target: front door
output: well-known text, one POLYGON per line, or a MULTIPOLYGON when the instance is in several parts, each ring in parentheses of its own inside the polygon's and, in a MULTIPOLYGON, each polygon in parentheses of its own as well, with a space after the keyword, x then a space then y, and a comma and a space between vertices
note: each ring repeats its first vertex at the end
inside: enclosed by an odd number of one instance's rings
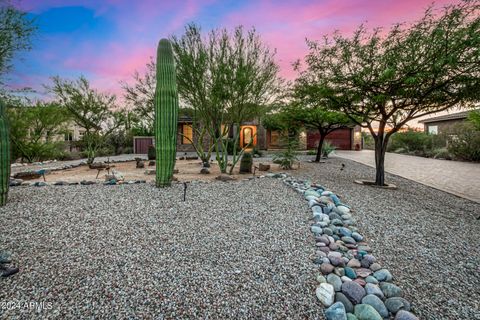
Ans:
POLYGON ((252 142, 253 136, 253 131, 251 127, 246 127, 244 128, 243 129, 243 137, 242 146, 244 147, 248 145, 248 144, 252 142))

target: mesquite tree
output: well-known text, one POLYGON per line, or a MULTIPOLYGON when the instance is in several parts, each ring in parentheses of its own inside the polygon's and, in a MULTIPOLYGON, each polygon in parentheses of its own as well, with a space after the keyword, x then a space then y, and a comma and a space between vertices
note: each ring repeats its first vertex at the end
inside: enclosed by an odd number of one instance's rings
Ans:
POLYGON ((301 71, 298 81, 302 88, 302 96, 305 101, 328 100, 331 107, 343 112, 355 122, 369 129, 375 141, 376 185, 384 185, 384 164, 386 148, 390 137, 409 121, 427 115, 446 110, 456 106, 471 107, 480 97, 480 7, 477 1, 466 1, 461 4, 446 6, 440 14, 432 8, 428 9, 422 19, 410 25, 398 24, 394 26, 385 34, 379 29, 369 32, 362 26, 350 38, 337 33, 321 42, 308 41, 309 53, 305 59, 306 69, 301 71))
POLYGON ((10 145, 9 130, 7 122, 7 118, 5 112, 5 106, 2 99, 0 99, 0 207, 6 204, 8 196, 10 173, 10 145))
MULTIPOLYGON (((180 37, 171 37, 175 54, 179 94, 183 100, 194 109, 197 119, 208 132, 209 136, 214 142, 216 156, 221 172, 227 172, 228 162, 227 145, 229 140, 223 139, 229 128, 239 128, 242 123, 258 116, 264 106, 272 102, 277 96, 279 82, 277 77, 278 67, 274 60, 275 52, 264 45, 254 29, 245 32, 242 27, 237 27, 231 32, 225 29, 213 30, 204 36, 197 25, 192 24, 187 26, 185 34, 180 37)), ((245 148, 237 153, 240 135, 240 130, 235 130, 232 163, 229 173, 233 172, 235 165, 241 157, 245 148)))
POLYGON ((172 47, 169 40, 163 39, 158 43, 157 56, 157 63, 155 101, 155 125, 156 169, 156 183, 157 187, 162 187, 169 186, 172 180, 176 157, 177 128, 178 112, 178 98, 174 58, 172 47))

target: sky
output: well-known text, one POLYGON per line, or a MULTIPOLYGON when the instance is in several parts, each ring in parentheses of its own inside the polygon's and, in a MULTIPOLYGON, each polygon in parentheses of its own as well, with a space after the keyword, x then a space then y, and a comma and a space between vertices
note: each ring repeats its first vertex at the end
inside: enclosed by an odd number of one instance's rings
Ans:
MULTIPOLYGON (((432 0, 295 0, 288 1, 262 0, 182 0, 173 1, 158 0, 16 0, 15 5, 36 19, 39 29, 33 41, 33 50, 22 54, 15 62, 15 67, 7 82, 13 88, 31 87, 42 93, 44 84, 49 84, 49 77, 57 75, 63 78, 74 79, 82 75, 86 76, 96 88, 102 91, 116 94, 120 99, 124 95, 119 82, 124 81, 132 83, 132 75, 135 70, 144 71, 146 64, 155 53, 159 39, 175 34, 181 35, 187 23, 196 22, 206 31, 221 27, 232 28, 240 24, 248 28, 255 27, 266 44, 277 51, 276 59, 281 68, 280 75, 291 81, 297 76, 291 65, 295 60, 303 58, 307 51, 305 39, 318 40, 336 30, 348 35, 362 23, 369 28, 383 27, 387 29, 397 22, 411 22, 420 18, 427 7, 432 4, 432 0)), ((457 0, 435 0, 435 7, 440 8, 457 0)))

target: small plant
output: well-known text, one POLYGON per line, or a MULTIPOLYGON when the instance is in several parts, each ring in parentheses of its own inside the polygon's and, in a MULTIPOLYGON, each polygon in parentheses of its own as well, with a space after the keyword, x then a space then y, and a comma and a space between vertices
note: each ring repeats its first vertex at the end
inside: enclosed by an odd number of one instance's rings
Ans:
POLYGON ((240 166, 240 173, 252 173, 253 159, 252 154, 248 152, 245 152, 242 157, 241 159, 240 166))
POLYGON ((154 146, 152 145, 151 144, 148 148, 147 154, 148 158, 148 160, 155 160, 156 158, 156 151, 154 146))
POLYGON ((279 164, 282 169, 287 170, 291 170, 293 169, 293 165, 295 162, 300 160, 297 157, 297 152, 296 152, 298 145, 294 138, 290 138, 288 142, 287 147, 284 151, 278 154, 274 155, 273 160, 273 162, 279 164))
POLYGON ((328 158, 329 154, 331 154, 335 149, 336 151, 336 147, 332 145, 329 141, 325 141, 323 144, 322 149, 322 153, 323 157, 328 158))
POLYGON ((307 153, 307 155, 313 156, 316 155, 316 150, 308 150, 307 153))

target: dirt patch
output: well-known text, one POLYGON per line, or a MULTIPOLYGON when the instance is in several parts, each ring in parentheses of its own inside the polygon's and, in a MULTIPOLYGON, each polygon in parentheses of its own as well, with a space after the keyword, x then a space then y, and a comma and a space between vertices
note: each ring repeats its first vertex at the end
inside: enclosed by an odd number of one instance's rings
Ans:
MULTIPOLYGON (((105 181, 106 170, 101 170, 97 177, 98 170, 89 168, 85 165, 74 168, 57 171, 52 171, 45 176, 47 182, 65 181, 66 182, 78 182, 84 180, 101 182, 105 181)), ((192 181, 196 180, 211 181, 220 174, 220 169, 216 163, 211 163, 211 167, 209 168, 210 174, 199 174, 203 164, 198 160, 177 160, 175 168, 179 171, 174 176, 180 181, 192 181)), ((146 174, 146 170, 155 170, 155 166, 148 166, 148 161, 145 162, 145 168, 136 168, 136 161, 127 161, 129 162, 111 163, 112 168, 122 173, 126 181, 131 180, 138 180, 155 181, 155 174, 146 174)), ((234 171, 233 177, 237 179, 250 178, 254 174, 238 174, 239 167, 238 164, 234 171)), ((270 165, 270 172, 280 172, 284 171, 276 164, 266 161, 261 161, 261 163, 270 165)), ((43 181, 43 177, 31 180, 32 182, 43 181)), ((257 170, 256 175, 261 175, 266 173, 257 170)), ((258 167, 260 162, 254 162, 254 165, 258 167)), ((302 168, 294 172, 303 172, 302 168)))

